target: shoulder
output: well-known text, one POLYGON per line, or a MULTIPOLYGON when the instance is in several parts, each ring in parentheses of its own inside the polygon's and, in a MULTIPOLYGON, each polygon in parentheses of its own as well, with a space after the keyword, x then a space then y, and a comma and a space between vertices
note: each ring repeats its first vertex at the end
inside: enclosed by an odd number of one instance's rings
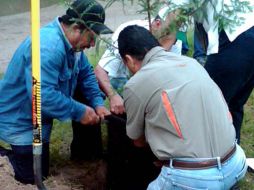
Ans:
POLYGON ((64 50, 65 45, 64 44, 64 37, 59 27, 56 22, 58 21, 53 21, 41 29, 40 33, 41 37, 40 36, 41 43, 41 47, 44 48, 52 50, 58 52, 64 50))

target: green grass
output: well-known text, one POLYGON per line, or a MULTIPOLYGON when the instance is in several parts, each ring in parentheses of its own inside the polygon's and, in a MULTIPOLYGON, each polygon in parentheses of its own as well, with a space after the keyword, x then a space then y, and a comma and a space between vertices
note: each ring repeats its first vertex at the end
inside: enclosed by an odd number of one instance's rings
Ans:
POLYGON ((54 120, 50 143, 50 159, 51 167, 58 168, 56 167, 62 166, 64 165, 66 160, 69 160, 70 154, 69 148, 72 138, 72 130, 71 123, 70 121, 66 122, 60 122, 56 120, 54 120))
MULTIPOLYGON (((244 150, 247 158, 254 158, 254 117, 253 119, 254 111, 254 92, 253 92, 245 106, 245 113, 241 131, 241 146, 244 150)), ((242 180, 240 184, 241 190, 247 190, 254 189, 254 174, 252 173, 247 173, 246 177, 242 180)))

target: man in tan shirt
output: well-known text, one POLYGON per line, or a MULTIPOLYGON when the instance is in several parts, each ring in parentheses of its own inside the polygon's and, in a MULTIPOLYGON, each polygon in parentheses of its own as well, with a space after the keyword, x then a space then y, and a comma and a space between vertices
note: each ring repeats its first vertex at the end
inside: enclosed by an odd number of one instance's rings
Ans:
POLYGON ((231 116, 223 96, 220 90, 207 73, 194 59, 168 52, 161 48, 157 40, 146 30, 141 27, 134 25, 125 28, 120 34, 118 40, 119 52, 125 64, 134 75, 127 83, 124 89, 124 103, 127 115, 127 135, 134 140, 135 146, 144 146, 147 142, 155 155, 158 159, 157 165, 163 166, 159 177, 148 186, 148 190, 159 189, 171 189, 174 187, 182 188, 186 187, 193 188, 229 189, 240 179, 244 177, 247 168, 244 151, 235 142, 235 132, 231 116))

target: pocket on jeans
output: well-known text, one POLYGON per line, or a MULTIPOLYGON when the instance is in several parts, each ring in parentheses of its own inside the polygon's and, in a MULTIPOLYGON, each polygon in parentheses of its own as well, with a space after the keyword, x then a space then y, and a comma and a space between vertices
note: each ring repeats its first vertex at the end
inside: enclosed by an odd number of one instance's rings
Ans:
POLYGON ((176 182, 172 181, 172 189, 175 190, 184 190, 182 189, 187 190, 208 190, 208 188, 207 188, 203 187, 205 188, 199 187, 201 188, 196 187, 192 187, 188 185, 179 183, 180 182, 176 182))
POLYGON ((192 185, 188 184, 188 182, 184 181, 176 181, 169 178, 167 179, 162 180, 164 181, 159 181, 162 183, 158 184, 160 188, 160 190, 170 190, 168 189, 173 190, 208 190, 208 187, 197 187, 198 185, 194 183, 195 184, 194 186, 192 182, 192 185))
POLYGON ((242 168, 238 173, 235 178, 236 180, 236 182, 240 180, 245 176, 247 169, 247 164, 246 161, 242 168))

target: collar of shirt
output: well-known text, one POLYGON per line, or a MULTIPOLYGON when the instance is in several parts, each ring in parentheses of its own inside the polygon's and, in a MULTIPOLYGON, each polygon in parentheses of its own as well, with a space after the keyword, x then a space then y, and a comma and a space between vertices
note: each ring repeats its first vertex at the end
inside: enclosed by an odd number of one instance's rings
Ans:
POLYGON ((61 33, 63 37, 64 41, 66 47, 69 52, 74 53, 74 52, 73 48, 66 36, 59 21, 59 17, 58 16, 55 20, 55 24, 58 26, 59 30, 61 33))
POLYGON ((55 20, 56 25, 57 25, 60 32, 63 37, 64 42, 66 50, 68 51, 70 56, 69 55, 69 59, 74 59, 68 62, 68 67, 74 69, 72 68, 78 65, 76 63, 78 59, 76 58, 79 58, 81 53, 80 52, 76 52, 74 51, 72 46, 69 41, 64 32, 60 22, 59 23, 59 18, 58 16, 55 20))
POLYGON ((159 46, 157 46, 153 48, 146 54, 142 63, 142 67, 148 63, 152 57, 160 51, 165 51, 165 49, 159 46))

